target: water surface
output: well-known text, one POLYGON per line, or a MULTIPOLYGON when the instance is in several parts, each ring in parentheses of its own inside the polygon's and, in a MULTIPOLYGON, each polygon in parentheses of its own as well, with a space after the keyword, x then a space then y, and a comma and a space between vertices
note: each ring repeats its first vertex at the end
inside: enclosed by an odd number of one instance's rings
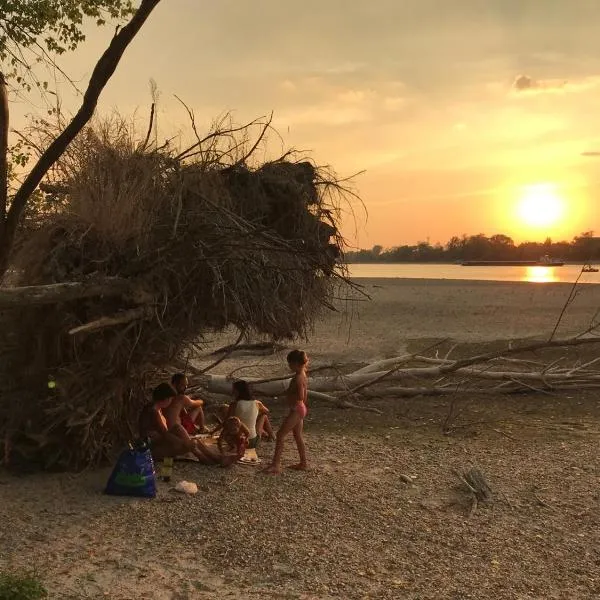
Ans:
MULTIPOLYGON (((355 263, 349 265, 350 277, 355 278, 404 278, 427 279, 472 280, 541 283, 560 282, 573 283, 579 275, 581 270, 581 265, 566 265, 561 267, 531 266, 480 266, 466 267, 454 264, 429 264, 401 263, 359 264, 355 263)), ((584 273, 579 280, 583 283, 600 283, 600 273, 584 273)))

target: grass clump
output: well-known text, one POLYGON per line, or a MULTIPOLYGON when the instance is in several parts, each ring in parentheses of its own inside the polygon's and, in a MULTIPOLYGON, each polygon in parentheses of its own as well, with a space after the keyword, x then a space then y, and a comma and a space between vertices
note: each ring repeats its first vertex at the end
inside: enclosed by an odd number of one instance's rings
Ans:
POLYGON ((48 598, 48 594, 46 589, 37 575, 27 572, 8 572, 0 571, 0 600, 39 600, 48 598))

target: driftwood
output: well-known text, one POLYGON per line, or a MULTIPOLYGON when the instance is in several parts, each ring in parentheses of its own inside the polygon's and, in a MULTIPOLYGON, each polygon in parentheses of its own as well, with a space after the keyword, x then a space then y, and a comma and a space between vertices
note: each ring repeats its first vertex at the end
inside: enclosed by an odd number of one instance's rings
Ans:
POLYGON ((85 298, 119 296, 125 294, 132 289, 131 283, 127 280, 115 278, 108 278, 103 280, 82 282, 71 282, 34 286, 25 286, 12 288, 8 287, 0 287, 0 308, 6 308, 61 303, 85 298))
POLYGON ((83 333, 90 333, 108 327, 130 323, 135 321, 151 319, 153 312, 150 307, 140 307, 140 308, 124 311, 117 315, 110 317, 103 317, 76 327, 68 331, 69 335, 75 335, 83 333))
POLYGON ((492 498, 492 491, 483 474, 478 468, 472 468, 462 472, 456 471, 455 473, 459 479, 463 488, 471 495, 471 506, 469 512, 469 518, 476 511, 480 502, 487 503, 491 502, 492 498))
MULTIPOLYGON (((578 389, 600 389, 600 357, 581 363, 568 365, 563 358, 551 361, 515 357, 520 353, 540 352, 547 349, 600 344, 600 337, 589 336, 533 343, 517 346, 511 345, 503 351, 496 351, 466 358, 450 359, 450 352, 443 357, 408 354, 365 365, 337 365, 311 366, 309 381, 309 396, 317 402, 322 401, 338 407, 377 411, 366 403, 356 403, 357 399, 367 400, 374 397, 397 398, 424 396, 452 396, 467 390, 471 393, 486 393, 493 392, 507 394, 530 392, 550 394, 578 389), (323 375, 324 370, 336 373, 323 375)), ((231 375, 210 375, 207 370, 189 366, 196 388, 211 393, 230 395, 233 381, 239 377, 237 368, 231 375)), ((244 377, 259 395, 274 397, 283 395, 289 386, 290 375, 266 379, 244 377)))
POLYGON ((249 352, 257 354, 273 354, 286 348, 285 346, 272 341, 261 342, 242 344, 233 344, 222 347, 216 350, 212 354, 214 355, 225 354, 229 355, 234 352, 249 352))

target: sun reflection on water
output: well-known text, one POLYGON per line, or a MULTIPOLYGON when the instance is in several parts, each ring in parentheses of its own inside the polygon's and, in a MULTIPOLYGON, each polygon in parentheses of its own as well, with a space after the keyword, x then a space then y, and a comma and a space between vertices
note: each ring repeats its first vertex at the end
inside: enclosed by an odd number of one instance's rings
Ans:
POLYGON ((540 266, 528 266, 523 277, 523 281, 538 283, 550 283, 559 281, 559 278, 555 275, 555 271, 554 267, 540 266))

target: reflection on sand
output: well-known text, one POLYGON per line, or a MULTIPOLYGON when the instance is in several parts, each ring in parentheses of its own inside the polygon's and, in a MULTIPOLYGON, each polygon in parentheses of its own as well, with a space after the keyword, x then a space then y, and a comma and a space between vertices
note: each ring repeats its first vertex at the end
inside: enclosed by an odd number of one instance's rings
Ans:
POLYGON ((538 283, 547 283, 559 281, 559 278, 555 275, 555 271, 554 267, 538 266, 530 266, 526 268, 523 281, 538 283))

